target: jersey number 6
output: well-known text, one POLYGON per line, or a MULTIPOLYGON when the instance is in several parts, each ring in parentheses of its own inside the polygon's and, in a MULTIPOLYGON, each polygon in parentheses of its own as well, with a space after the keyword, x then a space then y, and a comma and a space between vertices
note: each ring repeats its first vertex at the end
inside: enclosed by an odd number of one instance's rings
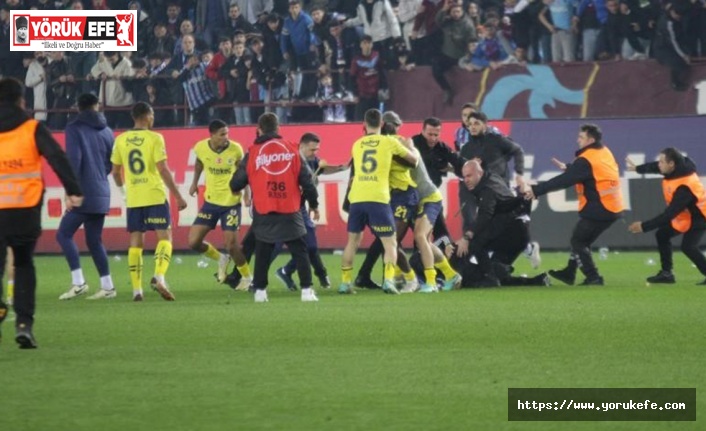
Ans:
POLYGON ((129 152, 128 159, 128 165, 130 170, 132 174, 138 175, 142 173, 145 169, 145 164, 142 158, 142 154, 140 150, 135 149, 129 152))

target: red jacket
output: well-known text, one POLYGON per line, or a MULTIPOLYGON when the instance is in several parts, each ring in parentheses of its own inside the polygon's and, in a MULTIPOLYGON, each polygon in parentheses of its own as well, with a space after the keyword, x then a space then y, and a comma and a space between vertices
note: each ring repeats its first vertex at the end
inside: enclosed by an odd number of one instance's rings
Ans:
POLYGON ((219 94, 219 99, 223 99, 226 94, 226 83, 225 79, 220 76, 220 70, 223 65, 228 60, 219 50, 213 57, 211 61, 207 67, 205 72, 207 77, 208 78, 217 82, 219 94))

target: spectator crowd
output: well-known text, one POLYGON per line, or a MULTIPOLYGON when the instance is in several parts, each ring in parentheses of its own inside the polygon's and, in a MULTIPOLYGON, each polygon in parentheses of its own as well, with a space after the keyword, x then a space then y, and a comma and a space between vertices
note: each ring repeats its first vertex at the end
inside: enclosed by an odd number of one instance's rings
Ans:
POLYGON ((473 72, 489 68, 494 70, 510 64, 655 59, 670 68, 672 88, 686 90, 691 59, 706 55, 706 0, 410 0, 6 0, 0 8, 0 75, 20 78, 27 86, 27 96, 36 118, 56 130, 63 129, 75 105, 77 95, 86 92, 98 93, 111 128, 130 127, 128 108, 142 100, 155 107, 155 126, 205 125, 213 115, 232 124, 250 124, 265 110, 275 111, 283 122, 341 122, 361 119, 364 112, 390 99, 386 73, 391 70, 411 70, 418 65, 429 65, 447 103, 452 103, 454 92, 444 74, 455 66, 473 72), (136 52, 11 52, 9 46, 11 9, 138 10, 138 43, 136 52))

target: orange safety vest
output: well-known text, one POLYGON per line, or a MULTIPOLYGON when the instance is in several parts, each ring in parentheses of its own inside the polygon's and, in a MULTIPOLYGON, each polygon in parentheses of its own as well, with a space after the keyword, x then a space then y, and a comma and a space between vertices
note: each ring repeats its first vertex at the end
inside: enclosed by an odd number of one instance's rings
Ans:
MULTIPOLYGON (((706 192, 703 185, 695 172, 690 175, 673 179, 663 179, 662 184, 664 197, 668 206, 671 203, 674 193, 679 187, 683 185, 687 186, 697 199, 696 206, 706 219, 706 192)), ((671 220, 671 226, 677 231, 681 233, 687 232, 691 228, 692 220, 690 211, 686 208, 671 220)))
POLYGON ((44 186, 41 173, 41 158, 35 142, 35 133, 38 123, 35 119, 30 119, 11 131, 0 132, 0 209, 28 208, 38 205, 42 197, 44 186))
MULTIPOLYGON (((592 148, 585 151, 580 156, 587 160, 591 167, 600 201, 604 208, 610 212, 615 213, 621 213, 624 209, 618 165, 611 151, 606 147, 592 148)), ((584 192, 584 188, 583 184, 577 184, 576 189, 579 200, 579 212, 583 209, 587 202, 584 192)))

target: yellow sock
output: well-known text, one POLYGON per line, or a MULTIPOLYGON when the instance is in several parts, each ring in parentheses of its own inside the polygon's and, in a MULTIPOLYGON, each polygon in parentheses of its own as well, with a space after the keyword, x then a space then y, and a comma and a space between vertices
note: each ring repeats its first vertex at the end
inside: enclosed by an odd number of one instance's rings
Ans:
POLYGON ((403 275, 403 271, 397 266, 395 264, 394 269, 394 276, 395 278, 399 277, 403 275))
POLYGON ((157 245, 155 252, 155 276, 164 276, 168 269, 170 263, 172 252, 172 242, 165 240, 160 240, 157 245))
POLYGON ((221 254, 212 244, 206 242, 205 244, 207 245, 207 249, 203 254, 207 257, 213 260, 218 261, 219 261, 221 254))
POLYGON ((410 269, 410 271, 405 273, 403 273, 404 277, 405 280, 408 281, 414 280, 416 276, 413 270, 410 269))
POLYGON ((435 268, 425 268, 424 272, 425 278, 427 284, 432 286, 436 285, 436 274, 437 272, 435 268))
POLYGON ((251 273, 249 267, 249 266, 246 262, 245 264, 241 266, 237 266, 237 270, 238 270, 242 277, 246 278, 250 278, 251 277, 251 273))
POLYGON ((12 279, 8 279, 7 282, 7 301, 10 305, 11 304, 13 303, 14 293, 14 280, 12 279))
POLYGON ((130 247, 128 251, 128 260, 129 270, 132 288, 134 290, 141 290, 142 286, 142 269, 143 265, 142 252, 142 248, 130 247))
POLYGON ((446 279, 448 280, 456 275, 456 273, 452 267, 450 265, 447 259, 443 257, 443 260, 435 264, 434 266, 441 271, 446 279))
POLYGON ((391 263, 385 263, 384 266, 384 279, 389 281, 393 281, 395 276, 395 265, 391 263))
POLYGON ((346 267, 348 268, 343 267, 342 270, 342 283, 350 284, 352 281, 352 268, 350 267, 346 267))

